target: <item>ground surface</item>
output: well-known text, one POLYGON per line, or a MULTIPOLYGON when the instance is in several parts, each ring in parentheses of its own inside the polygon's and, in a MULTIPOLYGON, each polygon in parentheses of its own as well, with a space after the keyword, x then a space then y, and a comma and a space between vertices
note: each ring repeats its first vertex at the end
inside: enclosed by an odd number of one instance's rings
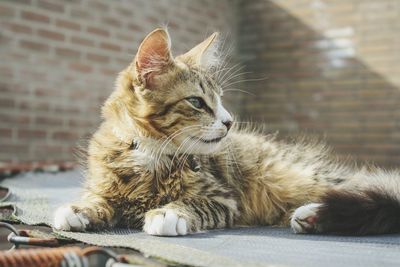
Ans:
MULTIPOLYGON (((289 229, 265 227, 247 228, 211 231, 203 233, 179 237, 166 238, 149 236, 139 230, 115 229, 99 233, 82 233, 58 232, 64 236, 95 245, 129 247, 140 251, 145 254, 189 265, 212 266, 266 266, 270 265, 289 266, 400 266, 400 235, 390 235, 363 237, 352 237, 317 235, 295 235, 289 229)), ((0 185, 10 188, 11 195, 3 201, 3 205, 9 204, 17 206, 16 217, 24 222, 29 224, 42 223, 51 224, 52 213, 57 206, 75 197, 79 191, 80 174, 76 172, 67 172, 52 175, 40 173, 19 176, 3 181, 0 185)))

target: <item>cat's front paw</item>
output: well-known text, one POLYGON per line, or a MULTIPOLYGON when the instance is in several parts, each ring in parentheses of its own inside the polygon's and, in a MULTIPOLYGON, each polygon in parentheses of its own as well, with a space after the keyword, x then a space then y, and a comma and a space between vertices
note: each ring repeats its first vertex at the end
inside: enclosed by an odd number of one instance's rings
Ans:
POLYGON ((295 210, 291 218, 290 224, 292 229, 296 234, 307 233, 313 233, 318 232, 318 228, 317 221, 318 220, 317 215, 318 208, 322 205, 317 203, 312 203, 300 207, 295 210))
POLYGON ((73 231, 84 231, 87 227, 89 225, 89 221, 87 217, 82 213, 78 212, 76 212, 76 209, 69 205, 65 205, 67 206, 62 206, 57 209, 54 215, 54 219, 53 224, 54 228, 58 230, 73 231))
POLYGON ((143 228, 145 232, 151 235, 164 236, 169 236, 186 235, 188 232, 188 223, 186 219, 178 215, 179 213, 172 209, 155 209, 150 211, 146 213, 145 218, 145 222, 143 228))

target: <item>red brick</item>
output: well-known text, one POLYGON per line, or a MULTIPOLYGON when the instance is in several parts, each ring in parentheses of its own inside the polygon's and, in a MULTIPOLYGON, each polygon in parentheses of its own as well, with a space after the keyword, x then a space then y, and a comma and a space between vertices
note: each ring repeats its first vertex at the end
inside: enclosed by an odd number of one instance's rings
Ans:
POLYGON ((126 51, 128 55, 136 55, 134 54, 138 51, 135 49, 131 48, 127 48, 126 51))
POLYGON ((63 61, 60 58, 56 57, 53 57, 49 58, 43 58, 43 64, 46 65, 47 68, 53 68, 55 66, 59 66, 61 65, 63 61))
POLYGON ((12 129, 2 128, 0 128, 0 137, 5 138, 11 138, 12 136, 12 129))
POLYGON ((160 18, 150 15, 145 18, 147 22, 154 25, 158 25, 160 22, 160 18))
POLYGON ((55 89, 44 88, 42 87, 38 87, 37 89, 36 87, 34 92, 36 96, 60 96, 61 92, 55 89))
POLYGON ((13 92, 13 86, 9 84, 1 82, 0 83, 0 92, 3 92, 8 93, 13 92))
POLYGON ((57 32, 46 30, 40 29, 42 30, 38 30, 39 37, 40 36, 49 39, 59 41, 64 41, 65 37, 64 34, 57 32))
POLYGON ((181 28, 180 24, 176 23, 172 21, 168 23, 168 27, 174 30, 179 30, 181 28))
POLYGON ((46 0, 38 0, 38 6, 47 10, 56 12, 63 13, 64 11, 64 6, 61 1, 60 3, 59 3, 46 0))
POLYGON ((207 13, 208 16, 212 19, 218 19, 218 16, 216 12, 212 10, 209 10, 207 13))
POLYGON ((133 12, 131 10, 121 7, 117 7, 115 8, 118 13, 125 17, 129 17, 133 16, 133 12))
POLYGON ((68 121, 68 126, 73 127, 92 127, 94 125, 92 121, 86 120, 84 120, 72 119, 68 121))
MULTIPOLYGON (((14 4, 27 4, 25 5, 31 4, 31 0, 8 0, 8 1, 13 3, 14 4)), ((4 1, 6 0, 2 0, 4 1)))
POLYGON ((11 35, 5 36, 7 35, 1 34, 0 35, 0 44, 4 47, 6 47, 12 45, 13 37, 12 39, 11 35))
POLYGON ((96 62, 106 63, 109 62, 109 57, 107 56, 102 55, 93 53, 88 53, 87 56, 88 59, 96 62))
POLYGON ((22 129, 18 129, 17 133, 18 137, 19 138, 24 139, 28 138, 30 139, 35 138, 39 138, 40 139, 46 137, 46 131, 44 130, 38 130, 22 129))
POLYGON ((80 4, 81 4, 83 0, 69 0, 67 1, 71 4, 77 4, 75 5, 80 4))
POLYGON ((69 58, 75 59, 79 58, 81 53, 78 51, 73 49, 67 48, 56 48, 55 51, 56 51, 56 55, 68 58, 71 59, 69 58))
POLYGON ((120 70, 108 68, 101 68, 101 72, 106 75, 112 76, 116 76, 120 70))
POLYGON ((201 29, 191 26, 189 26, 188 28, 187 26, 187 31, 192 34, 201 34, 201 29))
POLYGON ((101 48, 114 51, 120 51, 123 49, 118 45, 110 43, 102 42, 100 45, 101 48))
POLYGON ((112 17, 106 17, 102 19, 103 22, 108 25, 115 27, 119 27, 121 26, 121 22, 118 20, 112 17))
POLYGON ((20 101, 18 105, 18 108, 21 110, 25 110, 31 112, 46 111, 46 112, 50 110, 50 106, 48 102, 27 101, 20 101))
POLYGON ((56 106, 55 108, 54 106, 54 111, 57 112, 66 113, 70 114, 79 115, 81 116, 82 114, 80 113, 80 109, 76 107, 66 106, 68 107, 64 106, 56 106))
POLYGON ((32 28, 26 25, 15 23, 8 23, 7 25, 10 30, 17 33, 24 33, 28 34, 32 33, 32 28))
POLYGON ((1 100, 0 98, 0 109, 11 108, 15 107, 15 100, 13 99, 2 98, 1 100))
POLYGON ((108 37, 110 35, 109 31, 99 28, 95 27, 88 27, 87 31, 90 33, 102 36, 108 37))
POLYGON ((1 152, 6 153, 28 153, 29 151, 29 147, 25 145, 17 144, 2 143, 0 146, 1 146, 1 152))
POLYGON ((189 5, 187 7, 188 11, 190 11, 190 13, 195 14, 200 14, 204 11, 203 10, 201 6, 189 5))
POLYGON ((71 70, 73 70, 79 72, 87 73, 91 72, 93 68, 89 65, 84 64, 80 63, 71 63, 69 66, 71 70))
POLYGON ((77 23, 72 21, 60 19, 57 19, 56 22, 56 26, 63 28, 69 29, 72 30, 79 31, 81 28, 80 24, 77 23))
POLYGON ((79 89, 72 90, 70 91, 69 96, 72 100, 81 100, 86 98, 90 98, 90 91, 85 88, 84 90, 77 90, 79 89))
POLYGON ((49 50, 49 46, 47 44, 36 42, 37 41, 20 40, 20 46, 23 48, 31 50, 45 52, 49 50))
POLYGON ((12 68, 10 67, 12 66, 0 66, 0 76, 11 78, 14 76, 14 72, 12 68))
POLYGON ((27 20, 44 23, 49 23, 50 21, 49 17, 46 15, 40 14, 35 12, 27 11, 23 11, 22 14, 22 18, 26 19, 27 20))
POLYGON ((15 9, 11 7, 0 5, 0 17, 13 17, 15 14, 15 9))
POLYGON ((0 114, 0 121, 4 123, 20 124, 25 125, 29 123, 30 121, 30 117, 26 115, 22 115, 4 114, 0 114))
MULTIPOLYGON (((126 66, 131 63, 134 57, 135 56, 130 57, 126 57, 127 56, 123 57, 113 57, 113 60, 120 66, 126 66)), ((135 53, 131 53, 132 56, 135 53)))
POLYGON ((66 131, 58 131, 53 133, 52 138, 56 140, 77 140, 79 136, 75 133, 70 132, 66 131))
POLYGON ((144 31, 143 27, 139 25, 136 23, 128 23, 128 28, 136 32, 142 32, 144 31))
POLYGON ((40 117, 40 116, 35 118, 35 123, 42 125, 60 126, 63 125, 63 121, 62 118, 58 118, 44 117, 40 117))
POLYGON ((99 11, 104 12, 109 11, 109 5, 102 3, 96 0, 89 2, 90 8, 95 9, 99 11))
POLYGON ((71 38, 71 42, 77 44, 87 46, 94 46, 94 41, 89 39, 75 36, 74 36, 72 37, 71 38))
POLYGON ((36 150, 40 150, 56 152, 62 152, 64 148, 63 146, 59 145, 41 145, 41 146, 34 149, 34 151, 36 150))
POLYGON ((29 68, 27 69, 22 69, 20 70, 21 76, 25 78, 26 79, 31 80, 29 79, 36 80, 45 80, 47 76, 46 77, 46 72, 44 72, 38 69, 29 68))
POLYGON ((56 162, 62 160, 67 160, 66 157, 65 149, 60 145, 56 146, 52 145, 39 145, 38 147, 34 146, 32 149, 32 153, 35 157, 35 160, 39 160, 44 162, 40 162, 36 163, 34 167, 42 169, 45 171, 47 170, 58 171, 60 168, 59 163, 56 162))
POLYGON ((132 34, 118 33, 116 33, 116 37, 121 40, 128 41, 128 42, 132 42, 133 38, 134 39, 132 34))
POLYGON ((81 8, 72 8, 70 12, 71 17, 79 19, 84 19, 90 21, 92 18, 93 20, 92 12, 90 12, 81 8))

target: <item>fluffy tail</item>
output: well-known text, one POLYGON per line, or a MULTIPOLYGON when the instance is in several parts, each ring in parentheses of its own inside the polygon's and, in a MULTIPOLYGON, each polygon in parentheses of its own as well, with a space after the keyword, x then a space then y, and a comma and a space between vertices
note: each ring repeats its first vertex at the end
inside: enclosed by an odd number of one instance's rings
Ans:
POLYGON ((400 233, 400 187, 396 188, 400 180, 392 181, 384 185, 386 179, 383 179, 379 182, 382 186, 367 187, 367 189, 351 190, 340 190, 338 189, 330 191, 322 198, 322 203, 317 212, 318 223, 324 232, 338 233, 350 235, 366 235, 373 234, 396 233, 400 233))

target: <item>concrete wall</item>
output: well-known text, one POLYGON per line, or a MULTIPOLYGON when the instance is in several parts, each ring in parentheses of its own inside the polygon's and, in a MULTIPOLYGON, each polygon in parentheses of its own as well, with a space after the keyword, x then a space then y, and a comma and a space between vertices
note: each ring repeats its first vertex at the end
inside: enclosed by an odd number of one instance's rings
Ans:
POLYGON ((265 121, 271 131, 278 130, 287 135, 300 131, 320 136, 326 135, 328 142, 343 155, 353 154, 359 160, 370 160, 387 166, 398 165, 400 161, 400 6, 399 0, 325 0, 262 0, 248 1, 242 0, 238 8, 242 12, 238 22, 240 49, 240 58, 247 67, 245 79, 267 78, 261 81, 246 82, 243 88, 256 96, 244 94, 243 115, 256 121, 265 121))
POLYGON ((183 52, 195 45, 215 30, 231 33, 232 39, 235 32, 235 1, 225 0, 180 1, 176 0, 67 0, 63 1, 49 0, 1 0, 0 8, 0 160, 3 164, 27 162, 62 162, 74 160, 73 152, 77 141, 90 135, 99 123, 101 104, 110 93, 117 73, 130 63, 140 42, 148 32, 161 25, 168 25, 173 43, 173 50, 177 53, 183 52))

